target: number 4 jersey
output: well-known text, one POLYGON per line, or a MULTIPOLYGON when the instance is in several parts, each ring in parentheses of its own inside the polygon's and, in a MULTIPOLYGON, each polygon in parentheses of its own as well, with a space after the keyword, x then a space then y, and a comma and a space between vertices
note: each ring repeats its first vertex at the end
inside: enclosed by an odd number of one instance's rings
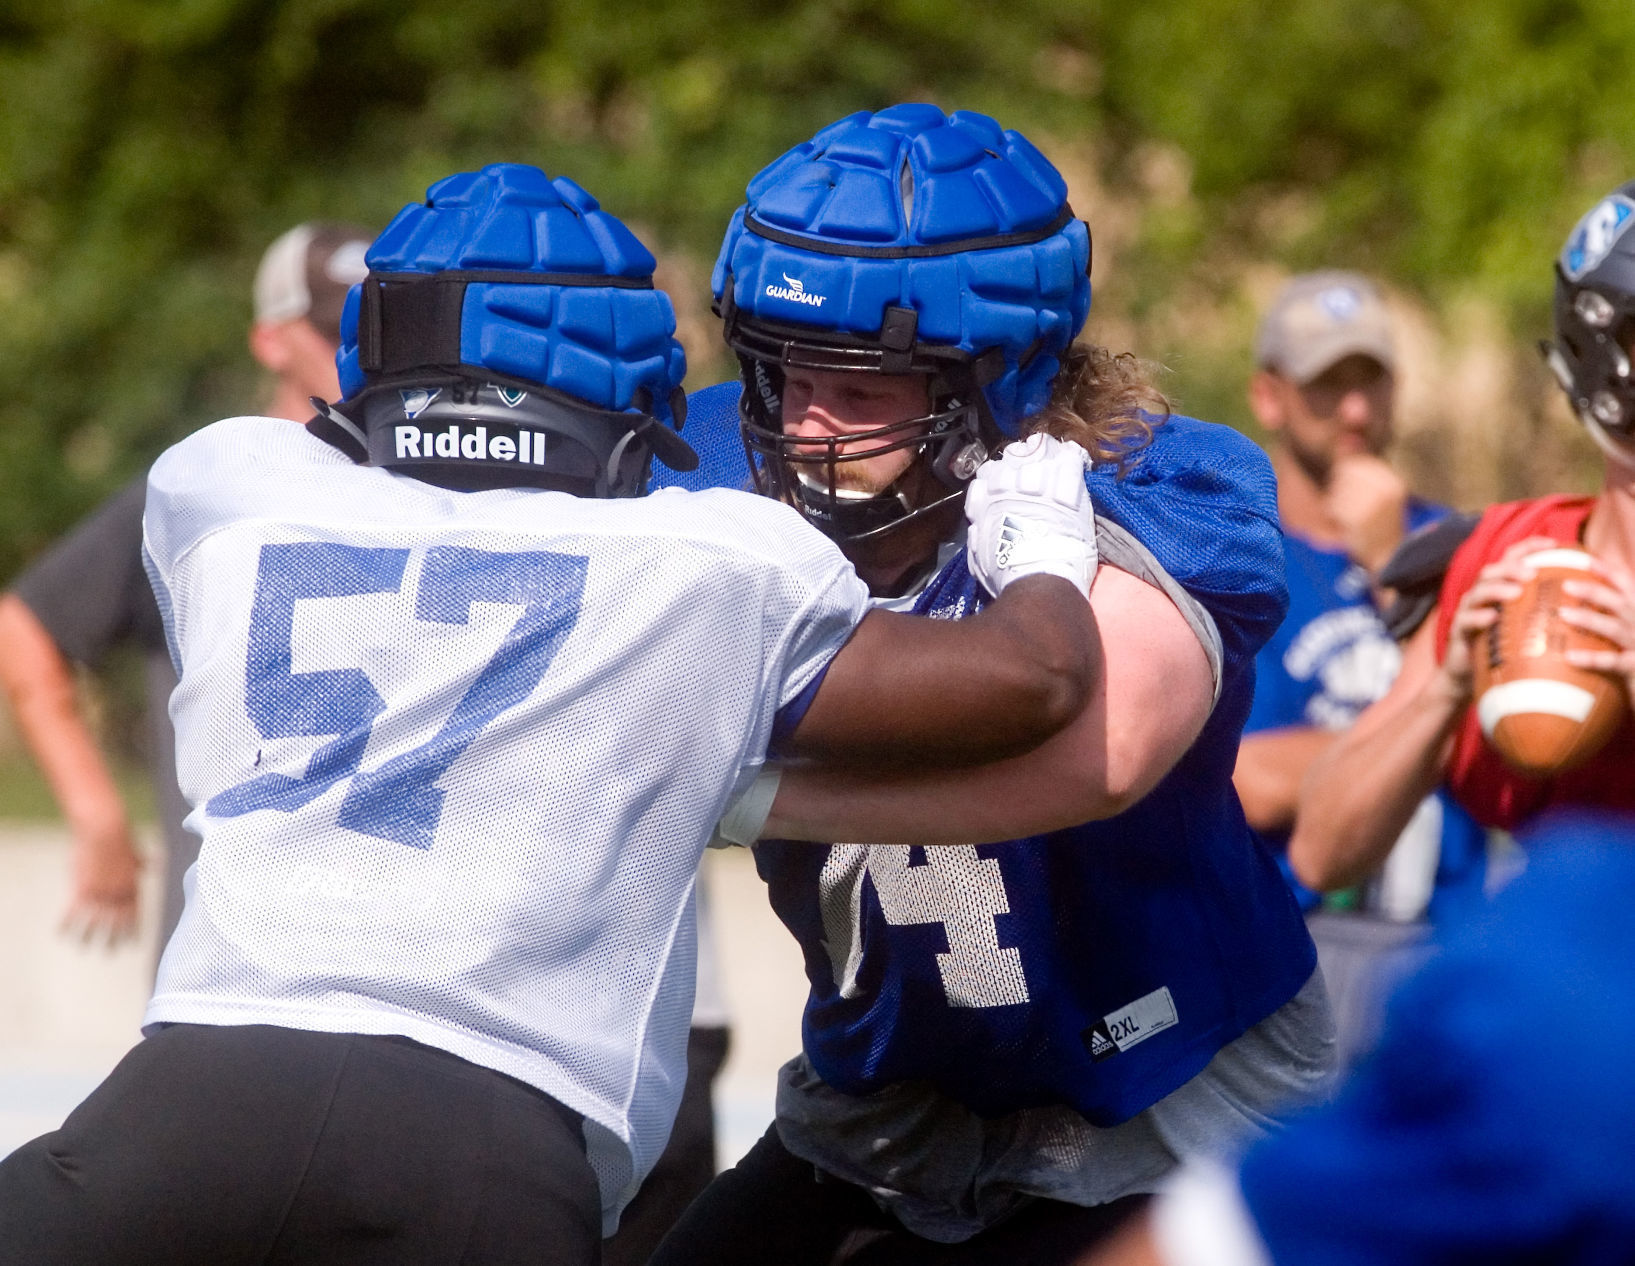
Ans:
MULTIPOLYGON (((1173 416, 1122 478, 1101 467, 1088 476, 1105 557, 1116 542, 1120 566, 1165 588, 1203 635, 1218 670, 1219 699, 1199 738, 1151 794, 1118 816, 1055 833, 975 848, 845 843, 827 848, 764 840, 755 850, 774 908, 802 944, 811 990, 804 1021, 804 1054, 826 1085, 856 1097, 915 1082, 989 1118, 1044 1105, 1066 1105, 1101 1128, 1125 1121, 1199 1074, 1217 1051, 1290 1000, 1315 969, 1314 948, 1273 860, 1246 824, 1230 778, 1253 687, 1254 653, 1276 627, 1286 607, 1274 485, 1267 460, 1249 441, 1224 428, 1173 416)), ((912 603, 914 612, 937 618, 961 618, 987 604, 959 549, 912 603)))
POLYGON ((350 462, 297 424, 240 417, 207 428, 165 453, 150 474, 144 546, 182 682, 172 698, 180 781, 204 846, 186 881, 186 912, 164 955, 146 1023, 273 1024, 310 1030, 405 1035, 527 1082, 581 1113, 608 1212, 615 1215, 661 1150, 681 1090, 694 969, 693 881, 703 844, 738 782, 762 760, 776 711, 804 688, 842 645, 866 608, 867 592, 835 547, 786 507, 746 493, 665 491, 634 500, 590 500, 530 488, 460 493, 350 462))

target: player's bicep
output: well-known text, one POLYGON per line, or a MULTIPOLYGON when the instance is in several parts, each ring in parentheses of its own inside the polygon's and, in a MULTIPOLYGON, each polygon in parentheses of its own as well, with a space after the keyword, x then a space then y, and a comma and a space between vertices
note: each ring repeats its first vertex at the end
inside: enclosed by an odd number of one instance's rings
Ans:
POLYGON ((1086 743, 1082 754, 1091 775, 1099 777, 1110 800, 1127 805, 1143 797, 1178 761, 1199 735, 1214 706, 1215 672, 1208 652, 1191 622, 1163 591, 1115 568, 1101 569, 1090 599, 1104 649, 1102 686, 1091 706, 1102 711, 1103 743, 1086 743))
MULTIPOLYGON (((1212 712, 1216 696, 1215 667, 1199 632, 1163 590, 1105 563, 1098 571, 1091 596, 1091 612, 1103 659, 1102 672, 1083 711, 1064 731, 1035 751, 1011 761, 1000 783, 1014 835, 1031 834, 1114 816, 1137 804, 1173 768, 1197 738, 1212 712)), ((977 816, 982 790, 972 781, 964 793, 967 802, 949 810, 977 816)))
POLYGON ((764 831, 768 837, 812 840, 879 839, 915 844, 970 844, 1020 838, 1110 817, 1131 806, 1165 775, 1195 739, 1213 707, 1214 682, 1209 655, 1190 624, 1163 592, 1105 564, 1097 575, 1090 608, 1081 607, 1080 619, 1105 658, 1085 706, 1066 727, 1032 752, 979 767, 908 773, 875 767, 862 770, 809 765, 790 769, 784 776, 764 831))

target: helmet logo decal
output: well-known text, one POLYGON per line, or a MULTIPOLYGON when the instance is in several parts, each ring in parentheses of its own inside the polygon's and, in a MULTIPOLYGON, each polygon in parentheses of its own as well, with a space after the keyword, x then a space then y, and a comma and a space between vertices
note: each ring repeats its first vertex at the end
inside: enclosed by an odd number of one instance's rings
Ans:
POLYGON ((441 395, 441 388, 432 389, 414 388, 412 389, 400 389, 399 393, 405 418, 411 420, 419 416, 441 395))
POLYGON ((766 296, 816 307, 821 307, 827 297, 806 291, 802 280, 783 274, 787 286, 768 285, 765 289, 766 296))
POLYGON ((527 395, 526 391, 509 388, 499 385, 496 389, 502 403, 509 408, 516 408, 526 399, 527 395))
POLYGON ((1621 194, 1614 194, 1604 199, 1583 218, 1568 239, 1560 260, 1562 271, 1569 281, 1577 282, 1603 262, 1623 235, 1635 222, 1635 201, 1621 194))

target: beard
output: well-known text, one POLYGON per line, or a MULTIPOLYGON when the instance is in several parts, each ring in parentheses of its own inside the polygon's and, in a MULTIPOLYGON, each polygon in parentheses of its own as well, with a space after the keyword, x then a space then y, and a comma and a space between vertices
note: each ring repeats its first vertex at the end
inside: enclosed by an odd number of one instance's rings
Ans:
POLYGON ((829 484, 829 467, 818 463, 791 463, 797 479, 807 488, 825 495, 833 494, 837 500, 859 500, 886 495, 914 466, 918 454, 904 449, 910 459, 901 464, 884 460, 874 462, 864 459, 836 462, 833 468, 833 485, 829 484))
POLYGON ((1320 490, 1326 491, 1332 475, 1334 462, 1334 455, 1332 451, 1290 442, 1288 449, 1296 464, 1316 486, 1320 490))

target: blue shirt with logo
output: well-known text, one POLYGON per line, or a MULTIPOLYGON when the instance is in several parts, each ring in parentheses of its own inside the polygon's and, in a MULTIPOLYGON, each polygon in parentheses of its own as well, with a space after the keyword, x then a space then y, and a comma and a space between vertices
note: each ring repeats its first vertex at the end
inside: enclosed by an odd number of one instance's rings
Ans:
MULTIPOLYGON (((1290 603, 1288 618, 1257 655, 1255 695, 1244 734, 1288 727, 1348 728, 1366 708, 1385 694, 1401 667, 1401 653, 1374 606, 1367 573, 1342 551, 1321 546, 1288 531, 1284 537, 1286 572, 1290 603)), ((1433 794, 1441 821, 1439 858, 1431 907, 1434 916, 1445 905, 1480 891, 1485 875, 1486 836, 1470 815, 1440 790, 1433 794)), ((1408 508, 1407 527, 1410 532, 1445 517, 1446 508, 1414 499, 1408 508)), ((1323 899, 1289 875, 1284 861, 1284 871, 1303 908, 1314 909, 1323 899)), ((1283 859, 1289 832, 1266 832, 1267 841, 1283 859)))

